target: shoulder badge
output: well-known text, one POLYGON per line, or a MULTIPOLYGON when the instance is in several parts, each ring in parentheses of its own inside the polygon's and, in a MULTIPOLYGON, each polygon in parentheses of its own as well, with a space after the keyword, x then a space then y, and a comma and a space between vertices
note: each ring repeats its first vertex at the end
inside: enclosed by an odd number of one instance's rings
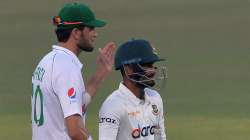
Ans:
POLYGON ((157 105, 153 104, 152 107, 153 111, 152 109, 152 112, 154 115, 159 115, 159 111, 157 107, 157 105))

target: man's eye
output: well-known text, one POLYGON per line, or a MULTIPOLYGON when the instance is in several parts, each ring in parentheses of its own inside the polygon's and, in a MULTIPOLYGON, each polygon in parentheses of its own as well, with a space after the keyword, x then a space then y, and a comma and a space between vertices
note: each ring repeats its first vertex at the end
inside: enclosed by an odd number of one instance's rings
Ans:
POLYGON ((90 30, 94 30, 96 28, 92 26, 87 26, 90 30))
POLYGON ((143 63, 145 64, 141 64, 141 66, 146 67, 153 67, 153 64, 151 63, 143 63))
POLYGON ((148 64, 146 65, 142 65, 143 67, 148 68, 153 68, 153 65, 148 64))

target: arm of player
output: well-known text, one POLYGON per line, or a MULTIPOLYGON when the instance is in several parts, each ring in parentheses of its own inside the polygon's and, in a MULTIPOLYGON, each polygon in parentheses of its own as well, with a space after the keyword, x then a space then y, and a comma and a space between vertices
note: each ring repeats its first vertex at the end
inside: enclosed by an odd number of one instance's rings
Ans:
POLYGON ((54 66, 56 72, 52 75, 54 80, 52 82, 53 87, 55 95, 58 97, 61 106, 64 119, 62 123, 66 122, 65 123, 67 129, 68 135, 72 140, 86 140, 90 136, 89 135, 86 128, 84 127, 84 123, 82 119, 82 94, 80 90, 83 87, 79 86, 78 82, 76 82, 81 80, 80 77, 81 73, 80 72, 76 72, 75 70, 71 68, 72 63, 67 61, 61 61, 60 57, 64 57, 65 56, 57 55, 58 56, 54 58, 57 63, 54 64, 55 68, 54 66))
POLYGON ((86 89, 87 93, 85 96, 90 96, 86 98, 92 97, 90 99, 95 96, 97 89, 105 78, 111 73, 114 62, 114 58, 115 50, 116 46, 115 43, 111 42, 107 44, 106 44, 104 48, 99 48, 99 54, 97 58, 96 65, 97 63, 97 68, 95 74, 87 81, 86 85, 86 89))
POLYGON ((164 123, 165 119, 164 117, 165 113, 164 115, 165 112, 164 111, 162 99, 160 99, 160 110, 161 110, 160 114, 160 118, 159 122, 160 126, 161 140, 166 140, 167 138, 166 139, 165 126, 165 121, 164 123))
POLYGON ((65 121, 67 128, 69 137, 73 140, 87 140, 89 138, 89 134, 87 130, 84 126, 85 126, 80 115, 76 114, 71 116, 70 116, 66 118, 65 117, 65 121))
POLYGON ((113 107, 117 105, 114 105, 112 108, 110 103, 104 103, 101 108, 99 114, 99 140, 116 140, 120 123, 120 116, 119 109, 118 111, 115 107, 113 107))

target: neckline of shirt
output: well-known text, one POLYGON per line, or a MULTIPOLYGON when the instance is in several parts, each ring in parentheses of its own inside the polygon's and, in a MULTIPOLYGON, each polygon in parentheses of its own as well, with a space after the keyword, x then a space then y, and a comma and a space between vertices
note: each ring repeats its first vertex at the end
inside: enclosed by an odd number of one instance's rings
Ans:
POLYGON ((83 65, 80 61, 78 57, 71 51, 69 49, 56 45, 54 45, 52 46, 53 50, 59 50, 72 57, 73 59, 80 68, 81 70, 83 66, 83 65))
POLYGON ((123 96, 124 96, 128 97, 130 101, 131 101, 135 104, 138 105, 142 104, 146 102, 149 103, 149 100, 146 98, 150 98, 148 96, 147 97, 145 92, 145 100, 142 100, 135 96, 125 85, 121 82, 119 86, 119 90, 122 92, 123 96))

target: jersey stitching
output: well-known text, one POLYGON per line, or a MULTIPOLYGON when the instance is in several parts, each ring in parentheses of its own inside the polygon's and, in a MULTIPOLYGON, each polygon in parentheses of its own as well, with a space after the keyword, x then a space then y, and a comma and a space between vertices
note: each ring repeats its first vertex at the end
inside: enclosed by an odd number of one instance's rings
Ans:
MULTIPOLYGON (((73 55, 68 52, 64 50, 54 48, 54 50, 62 51, 71 57, 72 57, 72 56, 73 55)), ((72 58, 74 64, 75 63, 77 65, 78 65, 78 61, 77 63, 76 61, 73 57, 73 60, 72 58)))
POLYGON ((52 94, 53 92, 55 96, 58 97, 56 93, 55 92, 54 88, 53 87, 53 73, 54 67, 55 57, 57 54, 56 52, 53 57, 52 66, 51 78, 51 82, 52 94))
POLYGON ((62 51, 71 56, 71 54, 64 50, 53 48, 56 50, 62 51))

